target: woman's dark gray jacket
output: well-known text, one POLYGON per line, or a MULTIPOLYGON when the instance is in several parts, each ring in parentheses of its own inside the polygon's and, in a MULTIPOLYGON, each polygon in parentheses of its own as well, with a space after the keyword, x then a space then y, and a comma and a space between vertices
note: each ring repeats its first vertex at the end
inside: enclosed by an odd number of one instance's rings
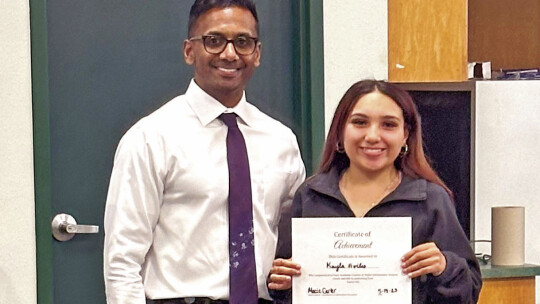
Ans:
MULTIPOLYGON (((404 175, 400 184, 396 189, 368 212, 365 217, 412 217, 412 247, 427 242, 435 242, 446 258, 447 265, 445 271, 439 276, 428 275, 413 279, 413 303, 476 303, 478 298, 482 283, 478 262, 466 236, 457 219, 454 204, 444 189, 438 185, 419 178, 415 178, 404 175)), ((353 213, 339 189, 339 172, 332 170, 327 173, 318 174, 306 180, 298 190, 293 201, 291 213, 293 217, 354 217, 353 213)), ((278 257, 290 258, 291 254, 290 239, 290 216, 284 216, 278 249, 278 257)))

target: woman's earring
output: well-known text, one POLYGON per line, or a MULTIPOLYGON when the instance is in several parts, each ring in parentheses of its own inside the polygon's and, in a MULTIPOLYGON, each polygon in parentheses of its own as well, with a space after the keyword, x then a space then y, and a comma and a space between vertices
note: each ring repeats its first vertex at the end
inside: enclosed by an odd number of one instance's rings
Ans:
POLYGON ((336 146, 336 151, 339 153, 343 153, 345 152, 344 148, 339 141, 338 143, 337 141, 336 146))
POLYGON ((404 155, 408 154, 409 148, 408 149, 408 144, 404 144, 406 145, 402 147, 400 152, 400 156, 404 156, 404 155))

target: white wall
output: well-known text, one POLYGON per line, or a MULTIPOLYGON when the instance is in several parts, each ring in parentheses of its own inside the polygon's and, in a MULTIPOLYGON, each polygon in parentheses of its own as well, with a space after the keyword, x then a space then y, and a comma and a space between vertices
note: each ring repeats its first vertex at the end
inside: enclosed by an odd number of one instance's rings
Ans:
POLYGON ((0 1, 0 188, 0 303, 36 304, 36 271, 35 248, 33 172, 32 125, 31 106, 30 41, 29 16, 29 1, 19 0, 0 1))
POLYGON ((337 104, 348 88, 354 83, 362 79, 370 78, 379 80, 388 78, 388 35, 387 12, 387 1, 359 0, 327 0, 323 2, 324 24, 324 46, 325 110, 325 130, 328 131, 337 104))
MULTIPOLYGON (((476 86, 476 115, 475 198, 476 202, 475 221, 475 239, 491 239, 491 207, 498 206, 525 206, 525 263, 540 264, 540 244, 538 237, 540 230, 538 220, 540 210, 540 81, 486 81, 478 82, 476 86)), ((491 248, 485 245, 481 245, 477 248, 489 253, 491 248)), ((537 276, 536 285, 536 294, 540 295, 540 284, 537 276)), ((538 296, 536 302, 540 304, 540 297, 538 296)))
MULTIPOLYGON (((475 234, 477 239, 491 239, 491 206, 524 206, 526 217, 525 232, 526 248, 525 259, 526 263, 540 264, 540 244, 537 240, 540 233, 540 226, 537 219, 540 213, 540 81, 483 81, 476 84, 476 159, 475 198, 476 202, 475 221, 475 234)), ((485 249, 489 253, 489 247, 485 249)))

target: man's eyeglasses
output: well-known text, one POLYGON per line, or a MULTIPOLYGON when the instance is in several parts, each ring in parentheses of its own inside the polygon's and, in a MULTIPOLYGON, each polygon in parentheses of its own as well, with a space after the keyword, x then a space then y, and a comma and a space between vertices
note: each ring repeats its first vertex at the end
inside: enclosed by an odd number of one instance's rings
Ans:
POLYGON ((257 38, 246 36, 239 36, 233 39, 227 39, 220 35, 203 35, 189 38, 190 41, 197 40, 202 40, 204 48, 208 53, 215 54, 219 54, 224 51, 228 43, 232 43, 237 54, 242 55, 249 55, 253 54, 256 48, 258 40, 257 38))

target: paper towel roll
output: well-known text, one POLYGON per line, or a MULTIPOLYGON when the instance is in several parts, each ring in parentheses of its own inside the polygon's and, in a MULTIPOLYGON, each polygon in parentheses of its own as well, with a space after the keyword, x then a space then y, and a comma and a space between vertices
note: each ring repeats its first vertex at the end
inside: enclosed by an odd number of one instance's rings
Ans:
POLYGON ((524 239, 525 223, 525 214, 524 207, 516 206, 508 206, 504 207, 492 207, 492 254, 491 261, 492 265, 508 266, 519 265, 523 265, 524 261, 525 243, 524 239))

